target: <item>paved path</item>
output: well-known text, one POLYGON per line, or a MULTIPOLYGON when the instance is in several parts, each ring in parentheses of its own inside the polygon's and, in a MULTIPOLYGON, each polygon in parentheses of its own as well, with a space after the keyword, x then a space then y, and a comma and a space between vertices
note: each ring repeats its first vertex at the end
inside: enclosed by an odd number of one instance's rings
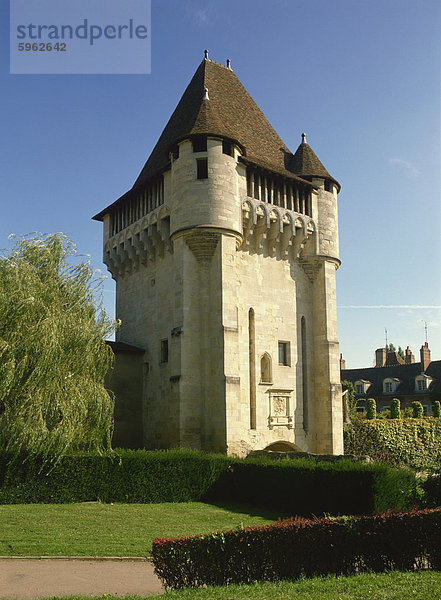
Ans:
POLYGON ((0 599, 18 599, 23 600, 45 598, 56 596, 118 594, 122 596, 133 594, 144 595, 163 592, 160 581, 154 573, 152 563, 147 560, 120 560, 116 559, 98 560, 86 559, 80 560, 58 559, 18 559, 0 559, 0 599))

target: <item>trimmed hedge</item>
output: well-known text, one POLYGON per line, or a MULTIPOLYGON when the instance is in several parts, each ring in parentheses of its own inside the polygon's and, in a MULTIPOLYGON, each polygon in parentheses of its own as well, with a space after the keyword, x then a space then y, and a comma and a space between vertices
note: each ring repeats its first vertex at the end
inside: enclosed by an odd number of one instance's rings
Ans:
POLYGON ((195 451, 175 450, 150 452, 142 450, 118 450, 108 455, 80 455, 66 456, 53 466, 45 464, 39 457, 30 457, 10 464, 10 456, 0 453, 0 504, 29 503, 62 503, 91 501, 141 503, 180 502, 197 501, 201 499, 229 466, 231 461, 228 457, 220 455, 208 455, 195 451))
POLYGON ((235 460, 227 471, 223 472, 216 483, 210 489, 205 497, 207 501, 237 502, 277 510, 286 516, 299 515, 304 516, 330 514, 364 514, 384 511, 388 509, 403 510, 412 506, 415 499, 415 474, 408 469, 392 469, 384 465, 357 463, 347 460, 342 460, 334 463, 318 462, 312 459, 281 459, 276 461, 262 457, 244 460, 235 460))
POLYGON ((296 518, 271 525, 176 539, 156 539, 153 543, 153 560, 156 573, 168 588, 190 587, 298 579, 303 576, 312 577, 330 574, 351 574, 363 572, 382 572, 394 569, 410 571, 424 567, 441 570, 441 509, 349 518, 310 520, 296 518))
POLYGON ((438 470, 441 466, 441 420, 434 418, 426 418, 422 419, 398 419, 369 421, 354 419, 351 424, 345 425, 344 432, 344 443, 345 453, 357 456, 369 456, 374 460, 383 462, 395 467, 407 466, 419 470, 438 470))
POLYGON ((23 462, 10 464, 6 455, 0 455, 0 504, 43 502, 57 503, 100 500, 106 502, 136 502, 149 503, 199 501, 239 503, 278 511, 282 515, 362 514, 383 511, 388 509, 403 510, 413 505, 415 498, 416 480, 413 472, 406 469, 396 470, 383 465, 363 464, 344 460, 333 463, 317 462, 311 459, 283 459, 276 461, 263 457, 246 460, 194 451, 131 451, 119 450, 113 454, 105 456, 82 455, 63 457, 50 471, 39 458, 29 458, 23 462))

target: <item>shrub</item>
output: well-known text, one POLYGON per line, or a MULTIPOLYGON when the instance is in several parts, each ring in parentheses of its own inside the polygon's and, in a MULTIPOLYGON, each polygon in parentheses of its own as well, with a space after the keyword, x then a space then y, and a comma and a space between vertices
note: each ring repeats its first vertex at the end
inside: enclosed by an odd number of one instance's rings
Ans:
POLYGON ((441 406, 439 401, 437 400, 433 402, 432 411, 433 417, 438 418, 440 418, 441 414, 441 406))
POLYGON ((412 403, 412 417, 415 418, 419 419, 423 418, 423 407, 420 401, 415 401, 413 402, 412 403))
POLYGON ((396 420, 356 421, 344 427, 344 443, 345 453, 357 456, 369 456, 374 460, 383 462, 395 467, 406 466, 420 470, 438 470, 441 463, 441 423, 439 419, 426 418, 419 420, 412 419, 404 420, 396 420))
POLYGON ((391 419, 400 419, 401 417, 400 404, 400 400, 396 398, 395 398, 391 400, 390 409, 390 415, 391 419))
POLYGON ((376 404, 375 399, 371 398, 368 398, 366 402, 366 419, 370 420, 374 420, 376 417, 376 404))
POLYGON ((272 581, 336 574, 348 574, 366 571, 380 572, 395 569, 411 571, 424 566, 439 570, 441 563, 441 509, 436 510, 357 517, 326 518, 317 520, 293 519, 262 527, 254 527, 172 540, 156 539, 153 543, 153 559, 155 571, 168 588, 190 587, 259 581, 272 581))
POLYGON ((341 461, 337 463, 322 463, 309 459, 285 459, 277 461, 265 458, 243 460, 225 456, 192 451, 139 451, 117 450, 111 456, 81 455, 64 457, 51 469, 39 459, 32 457, 10 466, 6 455, 0 455, 0 503, 61 502, 78 502, 99 499, 106 502, 167 502, 200 501, 243 503, 261 508, 276 510, 285 515, 338 514, 356 514, 393 509, 402 510, 413 504, 415 491, 415 476, 411 471, 391 469, 385 466, 341 461))
POLYGON ((436 507, 441 507, 441 473, 439 472, 428 477, 422 484, 423 489, 425 496, 425 502, 427 506, 436 507))

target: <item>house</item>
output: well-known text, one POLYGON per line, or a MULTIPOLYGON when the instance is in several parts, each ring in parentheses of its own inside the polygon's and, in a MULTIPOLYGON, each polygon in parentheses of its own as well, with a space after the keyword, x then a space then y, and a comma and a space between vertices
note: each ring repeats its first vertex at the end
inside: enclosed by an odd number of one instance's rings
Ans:
POLYGON ((375 398, 378 411, 389 409, 392 398, 399 398, 402 408, 411 407, 412 401, 419 401, 423 406, 425 415, 432 415, 432 405, 435 400, 441 400, 441 361, 431 361, 431 354, 427 341, 420 348, 420 362, 416 363, 415 358, 410 349, 406 348, 404 360, 397 352, 387 352, 385 348, 377 349, 375 353, 375 367, 356 369, 347 369, 342 359, 341 381, 347 380, 352 382, 354 386, 355 396, 358 400, 357 409, 361 412, 365 410, 367 398, 375 398))
POLYGON ((335 273, 339 265, 337 203, 340 184, 330 175, 307 142, 305 133, 295 153, 289 150, 234 73, 228 60, 226 66, 209 59, 207 51, 132 188, 93 218, 103 223, 104 261, 116 282, 116 313, 121 322, 115 347, 117 373, 109 385, 115 389, 117 410, 126 415, 124 428, 116 422, 126 445, 154 448, 187 447, 245 456, 251 451, 267 448, 333 454, 343 454, 341 390, 336 319, 335 273), (137 443, 131 440, 129 423, 138 422, 137 443), (128 370, 128 363, 133 360, 139 366, 128 370), (135 368, 141 369, 133 386, 135 368))

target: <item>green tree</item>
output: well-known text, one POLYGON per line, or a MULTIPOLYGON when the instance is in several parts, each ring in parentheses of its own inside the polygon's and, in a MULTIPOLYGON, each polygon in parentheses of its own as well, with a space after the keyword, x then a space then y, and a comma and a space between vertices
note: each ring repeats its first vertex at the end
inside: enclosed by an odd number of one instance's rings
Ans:
POLYGON ((393 343, 389 343, 391 344, 386 345, 386 351, 389 352, 396 352, 404 361, 405 359, 405 354, 400 345, 398 348, 398 350, 397 351, 393 343))
POLYGON ((393 419, 400 419, 401 417, 400 404, 400 400, 396 398, 395 398, 391 400, 390 409, 390 418, 393 419))
POLYGON ((73 243, 62 235, 48 235, 37 237, 19 239, 12 250, 0 252, 0 449, 14 453, 41 454, 49 460, 55 459, 70 451, 83 450, 99 451, 110 448, 113 419, 113 400, 104 387, 104 378, 112 362, 112 352, 102 339, 114 330, 116 324, 107 317, 93 296, 100 286, 88 261, 75 262, 76 249, 73 243))
POLYGON ((375 399, 371 398, 368 398, 366 402, 366 418, 369 420, 375 420, 376 418, 376 403, 375 399))
POLYGON ((433 417, 438 418, 440 418, 441 414, 441 405, 439 401, 437 400, 433 401, 432 410, 433 417))
POLYGON ((420 419, 423 418, 423 407, 420 401, 415 401, 413 402, 412 403, 412 417, 420 419))

